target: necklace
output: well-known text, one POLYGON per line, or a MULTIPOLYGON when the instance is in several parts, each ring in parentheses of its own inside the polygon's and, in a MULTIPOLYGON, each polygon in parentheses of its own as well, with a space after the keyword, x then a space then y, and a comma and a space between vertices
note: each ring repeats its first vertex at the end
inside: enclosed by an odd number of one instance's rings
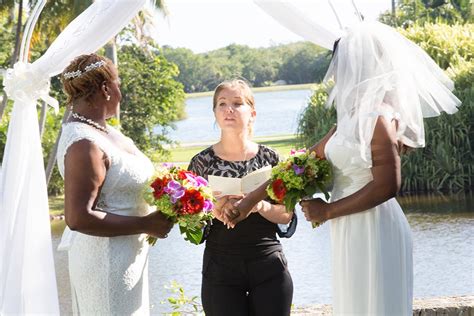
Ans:
POLYGON ((108 132, 107 128, 94 121, 83 116, 74 112, 72 112, 71 116, 81 122, 91 126, 107 134, 108 134, 108 132))

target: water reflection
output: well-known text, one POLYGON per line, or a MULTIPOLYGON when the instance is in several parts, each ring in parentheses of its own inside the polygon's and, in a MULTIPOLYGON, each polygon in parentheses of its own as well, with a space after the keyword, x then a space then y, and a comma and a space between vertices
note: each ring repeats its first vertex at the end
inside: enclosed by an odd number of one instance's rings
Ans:
MULTIPOLYGON (((474 201, 472 193, 466 194, 419 196, 405 196, 399 198, 412 229, 414 245, 414 297, 424 297, 471 294, 474 292, 472 277, 474 270, 474 250, 472 238, 474 234, 474 201)), ((294 304, 300 306, 318 303, 331 303, 331 274, 329 224, 315 230, 305 221, 300 209, 296 209, 300 219, 297 232, 292 238, 281 240, 288 260, 294 283, 294 304)), ((195 246, 183 241, 176 227, 166 240, 160 240, 150 253, 150 300, 153 305, 152 314, 159 314, 170 309, 167 305, 159 304, 171 295, 164 288, 172 279, 182 284, 188 296, 200 295, 202 246, 195 246)), ((55 251, 55 260, 62 313, 70 313, 70 293, 67 266, 67 253, 55 251)), ((52 226, 54 248, 59 243, 60 233, 64 227, 64 222, 56 221, 52 226)))

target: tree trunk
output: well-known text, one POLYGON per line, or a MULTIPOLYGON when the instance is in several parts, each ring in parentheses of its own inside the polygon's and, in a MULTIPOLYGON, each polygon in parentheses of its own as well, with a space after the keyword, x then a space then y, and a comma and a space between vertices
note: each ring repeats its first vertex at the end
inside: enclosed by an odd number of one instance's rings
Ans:
POLYGON ((396 27, 397 26, 396 9, 396 0, 392 0, 391 3, 391 9, 393 25, 394 26, 396 27))
POLYGON ((40 138, 41 140, 43 135, 45 124, 46 118, 48 106, 45 101, 41 101, 41 108, 40 117, 39 128, 40 138))
MULTIPOLYGON (((105 45, 105 53, 106 57, 110 59, 118 69, 117 45, 116 44, 116 37, 115 37, 105 45)), ((120 109, 119 107, 117 114, 117 119, 120 123, 120 109)))
MULTIPOLYGON (((58 149, 58 145, 62 130, 62 127, 61 127, 58 134, 55 144, 51 150, 48 158, 48 162, 45 173, 46 175, 46 179, 47 185, 48 187, 51 178, 52 172, 54 168, 56 160, 57 151, 58 149)), ((64 114, 62 121, 62 124, 64 124, 68 118, 70 113, 70 109, 71 108, 67 107, 64 114)))
MULTIPOLYGON (((12 68, 14 64, 15 64, 18 58, 19 52, 20 41, 22 25, 22 21, 23 1, 21 0, 19 1, 18 14, 18 19, 16 28, 15 45, 13 54, 10 60, 10 68, 12 68)), ((0 122, 2 118, 7 104, 8 98, 5 91, 3 93, 3 97, 2 102, 0 105, 0 122)))

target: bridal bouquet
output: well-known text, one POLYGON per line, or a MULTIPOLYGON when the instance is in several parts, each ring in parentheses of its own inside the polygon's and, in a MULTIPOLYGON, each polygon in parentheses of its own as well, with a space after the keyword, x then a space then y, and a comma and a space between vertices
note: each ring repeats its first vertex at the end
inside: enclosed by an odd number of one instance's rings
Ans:
POLYGON ((310 152, 304 149, 300 150, 291 150, 290 155, 288 159, 280 163, 272 169, 271 181, 266 190, 270 198, 281 204, 284 204, 288 211, 293 211, 297 203, 305 197, 312 197, 318 190, 324 193, 327 200, 329 197, 326 187, 331 178, 331 166, 327 160, 317 158, 314 152, 310 152))
MULTIPOLYGON (((174 222, 178 223, 181 233, 185 235, 185 239, 194 244, 199 244, 203 236, 202 228, 205 226, 207 221, 213 218, 212 211, 214 198, 206 180, 198 175, 171 164, 163 164, 157 168, 155 174, 146 186, 145 195, 145 199, 149 204, 154 206, 174 222)), ((148 235, 147 240, 153 246, 156 242, 157 238, 148 235)))

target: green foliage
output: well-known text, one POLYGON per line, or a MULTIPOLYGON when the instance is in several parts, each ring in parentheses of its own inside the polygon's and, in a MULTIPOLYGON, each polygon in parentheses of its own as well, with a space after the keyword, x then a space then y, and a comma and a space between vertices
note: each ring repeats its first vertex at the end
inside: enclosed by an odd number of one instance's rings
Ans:
POLYGON ((327 95, 326 88, 323 84, 319 84, 313 91, 313 93, 309 100, 308 105, 302 112, 299 117, 299 121, 297 133, 298 142, 306 147, 310 147, 320 140, 323 136, 327 134, 331 128, 336 122, 336 112, 334 107, 326 108, 327 95))
MULTIPOLYGON (((474 147, 474 87, 473 28, 472 24, 450 26, 445 24, 427 24, 419 26, 399 31, 425 49, 430 56, 444 69, 453 80, 455 85, 455 94, 463 102, 458 112, 453 115, 442 114, 440 117, 425 119, 425 133, 426 147, 402 156, 402 192, 417 191, 447 190, 454 191, 472 189, 473 185, 474 147)), ((324 87, 320 86, 314 91, 307 108, 301 114, 299 123, 298 136, 299 141, 307 146, 314 144, 324 136, 336 120, 336 115, 334 109, 328 109, 324 107, 327 97, 324 87)))
POLYGON ((121 104, 121 124, 124 134, 132 138, 140 149, 148 153, 153 150, 166 155, 167 151, 162 145, 171 143, 166 135, 173 121, 177 120, 184 115, 184 93, 182 85, 174 79, 178 76, 178 70, 176 66, 168 61, 162 56, 148 56, 138 46, 123 46, 119 52, 119 69, 121 80, 121 88, 123 96, 121 104), (156 126, 160 127, 161 131, 157 130, 156 126))
POLYGON ((407 28, 416 24, 423 25, 426 23, 442 23, 453 24, 464 23, 473 21, 473 6, 471 0, 402 0, 397 3, 395 16, 393 16, 391 11, 387 11, 380 16, 379 20, 384 23, 393 26, 400 26, 407 28))
POLYGON ((13 52, 14 48, 15 40, 15 34, 13 31, 14 26, 11 22, 8 16, 7 12, 0 11, 0 41, 1 45, 0 52, 0 68, 7 68, 10 64, 11 56, 13 52))
MULTIPOLYGON (((169 286, 165 286, 165 288, 171 291, 173 295, 167 298, 167 303, 171 305, 173 312, 166 314, 171 316, 190 315, 204 315, 203 310, 199 300, 198 296, 189 297, 185 295, 183 287, 177 281, 171 281, 169 286)), ((165 304, 165 301, 160 303, 165 304)))
POLYGON ((281 45, 268 48, 253 48, 243 45, 233 44, 223 48, 202 54, 194 54, 190 49, 165 47, 160 51, 167 59, 177 64, 180 70, 178 81, 183 83, 186 93, 212 91, 221 81, 234 77, 241 76, 248 80, 254 87, 268 86, 279 80, 284 80, 289 83, 295 84, 316 82, 321 80, 329 63, 329 56, 326 50, 308 42, 302 42, 285 45, 281 45))
POLYGON ((441 68, 445 69, 460 62, 465 61, 472 60, 474 56, 474 24, 456 25, 450 26, 444 23, 438 24, 427 23, 424 26, 416 25, 405 30, 399 29, 400 33, 412 41, 416 43, 428 53, 436 62, 441 68))
POLYGON ((318 46, 308 43, 297 50, 286 55, 284 61, 279 69, 279 76, 278 78, 286 81, 291 84, 315 82, 319 82, 323 79, 330 62, 330 55, 326 52, 322 52, 318 46))

